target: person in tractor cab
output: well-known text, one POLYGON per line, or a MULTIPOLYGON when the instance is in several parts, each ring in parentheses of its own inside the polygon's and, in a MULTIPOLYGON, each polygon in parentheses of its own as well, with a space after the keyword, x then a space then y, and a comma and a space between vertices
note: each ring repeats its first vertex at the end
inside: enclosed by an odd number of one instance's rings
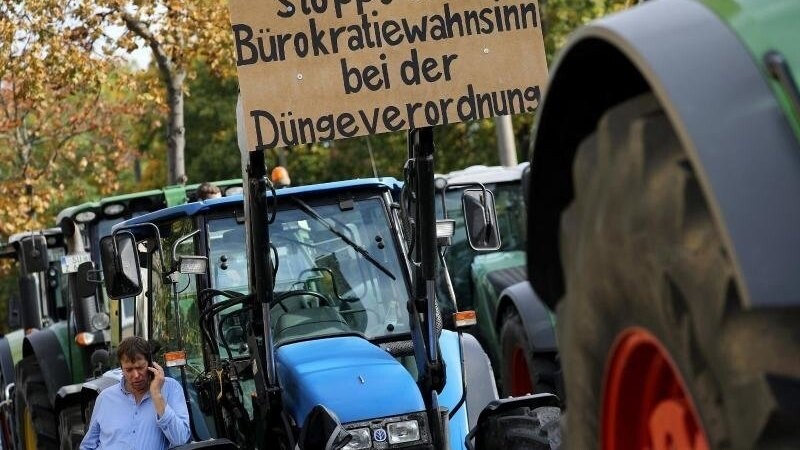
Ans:
POLYGON ((197 196, 198 200, 204 200, 218 198, 222 197, 222 194, 220 188, 214 184, 209 182, 203 182, 197 189, 197 196))
POLYGON ((97 398, 87 432, 80 446, 80 450, 87 450, 99 448, 120 448, 165 449, 186 443, 190 438, 189 416, 182 387, 179 382, 171 378, 165 377, 163 368, 152 360, 150 344, 144 339, 138 336, 132 336, 122 340, 116 352, 121 365, 122 375, 119 387, 111 387, 101 392, 97 398))

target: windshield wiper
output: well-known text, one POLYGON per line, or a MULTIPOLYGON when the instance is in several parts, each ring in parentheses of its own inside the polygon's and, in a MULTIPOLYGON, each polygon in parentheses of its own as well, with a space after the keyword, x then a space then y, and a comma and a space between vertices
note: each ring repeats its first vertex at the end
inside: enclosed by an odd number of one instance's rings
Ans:
POLYGON ((397 279, 386 266, 376 259, 363 247, 352 240, 333 226, 315 210, 309 205, 300 199, 295 198, 291 199, 299 206, 301 210, 322 224, 332 233, 341 239, 369 261, 376 267, 383 272, 393 280, 397 279))

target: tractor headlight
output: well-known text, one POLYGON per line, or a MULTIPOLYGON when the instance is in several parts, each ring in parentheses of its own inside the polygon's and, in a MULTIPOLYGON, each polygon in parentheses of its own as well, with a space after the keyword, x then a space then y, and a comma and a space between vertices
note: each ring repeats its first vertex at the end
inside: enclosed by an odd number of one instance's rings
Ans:
POLYGON ((87 210, 79 213, 75 215, 74 220, 78 223, 85 223, 90 222, 95 219, 96 215, 96 213, 92 210, 87 210))
POLYGON ((353 438, 344 448, 345 450, 378 449, 390 450, 395 449, 402 449, 406 450, 428 448, 432 440, 429 429, 427 428, 426 412, 415 412, 408 414, 374 419, 349 423, 344 426, 353 438))
POLYGON ((104 312, 98 312, 91 317, 90 322, 92 326, 95 330, 104 330, 108 328, 110 323, 110 319, 109 315, 104 312))
POLYGON ((348 430, 351 436, 351 440, 343 448, 343 450, 358 450, 371 448, 372 444, 370 430, 367 428, 357 428, 359 429, 348 430))
POLYGON ((407 421, 388 423, 387 428, 388 440, 389 444, 398 444, 412 442, 420 440, 420 434, 419 425, 417 420, 407 420, 407 421))

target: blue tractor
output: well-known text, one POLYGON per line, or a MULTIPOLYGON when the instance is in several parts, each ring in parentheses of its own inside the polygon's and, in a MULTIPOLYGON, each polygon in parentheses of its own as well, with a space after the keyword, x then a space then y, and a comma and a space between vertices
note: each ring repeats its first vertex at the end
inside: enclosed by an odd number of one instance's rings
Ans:
MULTIPOLYGON (((173 207, 125 221, 102 244, 106 289, 111 298, 134 298, 137 312, 132 331, 158 343, 157 355, 183 383, 192 420, 193 442, 189 447, 248 448, 344 448, 350 450, 381 448, 551 448, 558 416, 557 397, 547 394, 498 402, 490 362, 475 338, 459 329, 471 324, 468 314, 456 316, 454 330, 443 329, 435 292, 436 268, 452 231, 452 223, 435 220, 431 130, 411 133, 405 184, 389 178, 349 181, 274 190, 266 176, 263 154, 248 154, 245 198, 231 197, 173 207)), ((480 189, 473 189, 463 198, 473 226, 470 234, 479 248, 497 238, 491 206, 480 189)), ((83 389, 88 392, 113 384, 120 374, 111 373, 83 389)))

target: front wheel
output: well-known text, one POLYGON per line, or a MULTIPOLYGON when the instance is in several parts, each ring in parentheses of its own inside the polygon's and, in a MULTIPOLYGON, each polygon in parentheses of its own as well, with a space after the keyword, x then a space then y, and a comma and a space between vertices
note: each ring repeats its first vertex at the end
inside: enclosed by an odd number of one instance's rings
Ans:
POLYGON ((715 221, 697 174, 655 97, 648 94, 615 106, 603 116, 595 133, 581 143, 574 165, 575 199, 562 217, 560 242, 567 292, 558 307, 558 326, 571 428, 565 438, 569 449, 616 449, 800 448, 800 431, 797 403, 790 400, 800 387, 800 309, 753 311, 743 309, 744 285, 731 261, 732 253, 715 221))
POLYGON ((560 448, 561 442, 561 434, 559 426, 560 409, 556 407, 546 407, 532 408, 524 407, 515 409, 501 415, 490 417, 487 423, 482 425, 483 431, 476 439, 475 449, 480 450, 555 450, 560 448))

